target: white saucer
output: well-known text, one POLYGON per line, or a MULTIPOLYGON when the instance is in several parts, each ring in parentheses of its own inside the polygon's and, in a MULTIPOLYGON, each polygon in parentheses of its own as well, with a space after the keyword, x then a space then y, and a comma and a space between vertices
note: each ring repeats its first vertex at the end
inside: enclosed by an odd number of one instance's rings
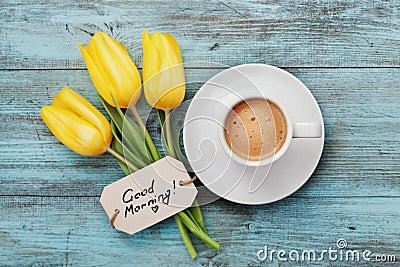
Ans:
POLYGON ((204 185, 215 194, 231 201, 244 204, 263 204, 273 202, 283 198, 295 192, 307 181, 317 166, 322 153, 324 142, 324 128, 322 115, 318 105, 312 94, 304 84, 291 74, 281 69, 272 66, 260 64, 246 64, 225 70, 213 77, 202 86, 193 98, 186 115, 183 132, 185 150, 190 164, 193 170, 204 185), (270 167, 247 167, 231 159, 221 145, 221 139, 218 133, 219 126, 215 118, 222 114, 217 114, 217 106, 221 104, 220 100, 230 95, 247 95, 250 90, 259 90, 262 95, 272 98, 284 104, 292 122, 321 122, 322 132, 321 138, 294 138, 286 153, 270 167), (267 177, 255 192, 249 192, 249 185, 254 175, 257 180, 267 177))

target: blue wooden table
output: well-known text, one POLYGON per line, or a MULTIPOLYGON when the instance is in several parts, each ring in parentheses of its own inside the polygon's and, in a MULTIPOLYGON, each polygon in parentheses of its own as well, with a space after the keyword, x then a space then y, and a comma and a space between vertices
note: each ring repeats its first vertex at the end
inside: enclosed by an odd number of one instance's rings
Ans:
POLYGON ((374 255, 395 255, 397 262, 387 266, 400 266, 400 2, 396 0, 312 0, 190 1, 95 1, 5 0, 0 2, 0 182, 0 266, 191 266, 327 266, 384 265, 379 263, 361 261, 357 263, 337 260, 313 261, 260 261, 256 253, 266 246, 270 249, 291 251, 337 249, 337 240, 343 238, 348 242, 345 250, 370 250, 374 255), (319 103, 325 120, 326 142, 320 164, 311 178, 299 191, 280 201, 262 206, 244 206, 221 200, 203 207, 205 219, 210 235, 220 242, 222 250, 218 253, 196 241, 200 256, 192 262, 188 255, 172 218, 132 236, 111 229, 99 201, 99 196, 104 186, 122 177, 123 173, 112 156, 83 157, 73 153, 56 140, 42 122, 39 113, 41 106, 51 103, 52 96, 65 86, 73 88, 101 108, 77 47, 77 43, 86 43, 95 31, 104 31, 126 45, 137 65, 141 66, 140 33, 145 29, 172 33, 180 42, 188 80, 195 81, 188 86, 187 98, 192 97, 202 83, 229 65, 248 63, 266 63, 283 68, 301 79, 310 89, 319 103))

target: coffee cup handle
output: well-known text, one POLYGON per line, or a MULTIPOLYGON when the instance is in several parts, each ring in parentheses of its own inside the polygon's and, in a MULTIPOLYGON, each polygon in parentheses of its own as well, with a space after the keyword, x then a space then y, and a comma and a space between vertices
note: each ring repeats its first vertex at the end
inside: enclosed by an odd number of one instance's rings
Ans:
POLYGON ((293 123, 293 138, 317 138, 321 137, 322 133, 322 126, 320 123, 310 122, 302 122, 300 123, 293 123))

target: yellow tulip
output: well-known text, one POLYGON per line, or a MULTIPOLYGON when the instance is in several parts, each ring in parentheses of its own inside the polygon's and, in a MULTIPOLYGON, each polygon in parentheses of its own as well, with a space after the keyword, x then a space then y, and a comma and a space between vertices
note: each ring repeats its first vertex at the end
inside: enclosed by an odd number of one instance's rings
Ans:
POLYGON ((185 92, 185 81, 184 70, 179 45, 173 36, 167 33, 162 34, 158 32, 149 35, 147 30, 142 33, 143 59, 143 69, 144 91, 147 102, 154 108, 165 110, 170 110, 180 105, 184 98, 185 92))
POLYGON ((80 95, 69 88, 63 88, 58 95, 54 97, 53 102, 51 106, 46 106, 41 109, 41 115, 43 120, 53 134, 66 146, 79 154, 87 156, 96 156, 104 153, 110 145, 112 138, 112 134, 109 122, 96 108, 80 95))
POLYGON ((141 78, 136 66, 128 54, 127 48, 105 33, 97 31, 89 42, 87 47, 81 44, 78 45, 81 52, 91 78, 98 92, 110 105, 115 106, 114 102, 110 93, 111 92, 120 108, 127 108, 130 103, 135 104, 140 97, 141 91, 141 78))

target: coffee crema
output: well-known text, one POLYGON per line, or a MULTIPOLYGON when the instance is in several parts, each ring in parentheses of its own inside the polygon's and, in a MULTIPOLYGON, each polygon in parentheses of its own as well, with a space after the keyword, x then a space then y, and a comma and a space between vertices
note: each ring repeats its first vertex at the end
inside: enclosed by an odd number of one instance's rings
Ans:
POLYGON ((266 159, 272 156, 279 151, 285 142, 287 134, 287 124, 285 116, 281 109, 274 102, 259 98, 253 98, 241 102, 234 106, 225 120, 224 131, 225 140, 232 151, 241 158, 252 161, 258 161, 266 159))

